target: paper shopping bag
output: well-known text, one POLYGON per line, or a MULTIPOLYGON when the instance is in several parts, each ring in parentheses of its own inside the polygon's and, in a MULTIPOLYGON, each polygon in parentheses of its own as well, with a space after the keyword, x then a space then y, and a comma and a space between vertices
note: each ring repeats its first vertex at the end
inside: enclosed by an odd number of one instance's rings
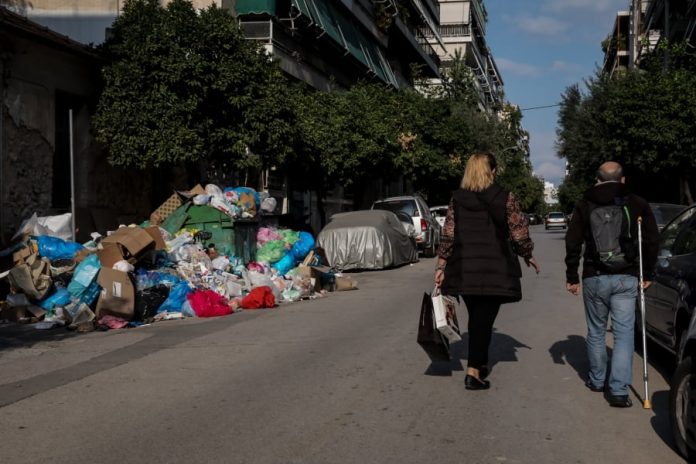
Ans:
POLYGON ((443 296, 437 288, 433 291, 432 301, 435 318, 435 326, 450 343, 456 342, 461 340, 460 331, 456 314, 456 299, 448 296, 443 296))
POLYGON ((447 340, 436 327, 433 308, 433 301, 430 294, 425 293, 423 297, 418 328, 417 341, 427 354, 432 362, 445 361, 450 361, 449 345, 447 340))

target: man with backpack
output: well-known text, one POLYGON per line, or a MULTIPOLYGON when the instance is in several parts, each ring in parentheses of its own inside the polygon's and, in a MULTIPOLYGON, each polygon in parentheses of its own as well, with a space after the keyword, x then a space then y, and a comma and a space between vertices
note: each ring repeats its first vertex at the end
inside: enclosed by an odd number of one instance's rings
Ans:
POLYGON ((602 164, 597 174, 598 183, 586 191, 582 200, 576 204, 566 236, 566 289, 574 295, 580 294, 579 263, 585 244, 582 280, 582 290, 588 328, 587 347, 590 369, 585 385, 593 392, 602 392, 608 386, 609 404, 614 407, 630 407, 632 403, 628 395, 628 388, 631 383, 634 345, 634 331, 639 280, 638 218, 642 217, 644 289, 649 287, 657 257, 659 236, 656 222, 650 207, 645 200, 629 192, 625 184, 621 165, 613 161, 602 164), (611 363, 611 371, 607 379, 607 350, 605 336, 609 316, 611 317, 614 340, 611 363))

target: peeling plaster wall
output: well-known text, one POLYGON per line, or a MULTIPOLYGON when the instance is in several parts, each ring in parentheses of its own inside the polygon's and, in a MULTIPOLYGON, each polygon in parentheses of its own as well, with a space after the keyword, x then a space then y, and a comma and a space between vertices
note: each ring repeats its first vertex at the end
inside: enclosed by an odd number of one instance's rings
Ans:
POLYGON ((2 181, 0 191, 0 204, 2 211, 0 226, 0 237, 4 240, 12 235, 23 219, 36 212, 40 215, 54 214, 67 211, 54 208, 53 187, 54 181, 70 186, 69 170, 59 178, 54 178, 54 158, 56 154, 56 95, 61 92, 72 95, 81 102, 74 111, 74 134, 76 218, 82 237, 100 226, 113 228, 119 223, 146 220, 151 210, 153 171, 131 171, 110 167, 104 149, 94 140, 90 129, 92 112, 95 105, 98 77, 95 62, 88 57, 62 50, 45 43, 11 36, 11 43, 0 43, 0 51, 9 52, 6 73, 3 115, 2 181))

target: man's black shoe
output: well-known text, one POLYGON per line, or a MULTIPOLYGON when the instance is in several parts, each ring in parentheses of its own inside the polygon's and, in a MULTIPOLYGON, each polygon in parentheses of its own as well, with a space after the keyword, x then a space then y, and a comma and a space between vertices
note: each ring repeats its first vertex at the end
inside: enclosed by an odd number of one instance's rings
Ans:
POLYGON ((627 408, 632 406, 632 402, 628 396, 629 395, 609 395, 609 403, 611 407, 623 408, 627 408))
POLYGON ((602 392, 604 391, 604 387, 598 387, 593 384, 592 383, 588 378, 585 383, 585 386, 594 392, 602 392))

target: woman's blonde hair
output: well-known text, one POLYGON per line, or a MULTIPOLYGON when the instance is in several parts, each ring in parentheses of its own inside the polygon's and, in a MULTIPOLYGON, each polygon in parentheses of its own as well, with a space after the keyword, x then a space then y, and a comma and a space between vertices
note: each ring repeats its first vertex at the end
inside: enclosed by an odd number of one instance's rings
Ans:
POLYGON ((467 190, 476 192, 480 192, 492 185, 495 177, 494 171, 497 167, 497 163, 494 156, 489 153, 478 153, 471 155, 467 162, 464 175, 461 182, 461 188, 467 190))

